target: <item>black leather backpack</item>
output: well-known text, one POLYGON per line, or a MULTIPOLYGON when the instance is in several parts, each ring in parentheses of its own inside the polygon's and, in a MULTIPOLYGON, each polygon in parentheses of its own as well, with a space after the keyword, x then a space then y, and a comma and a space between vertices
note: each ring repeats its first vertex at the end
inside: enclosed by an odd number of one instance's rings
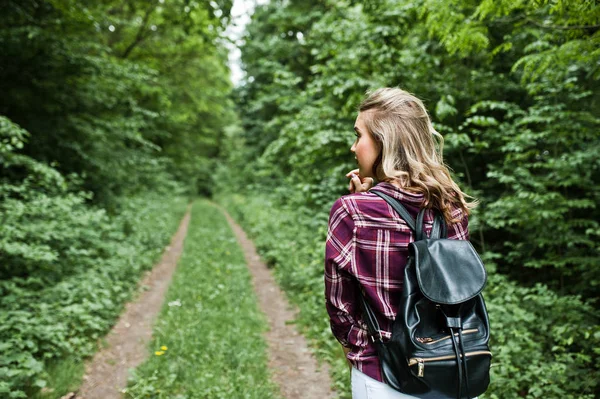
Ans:
POLYGON ((476 251, 467 240, 447 240, 447 228, 443 216, 437 211, 430 238, 426 236, 423 230, 424 209, 419 212, 416 223, 404 206, 394 198, 375 190, 370 190, 391 205, 401 216, 415 233, 415 241, 409 244, 409 258, 405 269, 404 286, 398 313, 392 327, 392 334, 390 340, 383 342, 375 315, 363 295, 361 295, 368 332, 376 346, 381 365, 384 381, 393 388, 403 393, 419 397, 436 398, 472 398, 485 392, 489 384, 489 373, 492 354, 489 349, 489 320, 481 292, 486 282, 486 271, 476 251))

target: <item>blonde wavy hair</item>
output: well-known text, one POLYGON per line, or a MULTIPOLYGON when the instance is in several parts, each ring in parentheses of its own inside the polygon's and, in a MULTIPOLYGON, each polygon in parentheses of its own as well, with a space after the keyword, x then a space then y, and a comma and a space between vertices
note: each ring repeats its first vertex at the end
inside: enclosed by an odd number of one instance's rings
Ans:
POLYGON ((374 166, 373 173, 379 181, 396 182, 402 187, 410 191, 424 194, 425 200, 424 207, 440 209, 449 225, 460 221, 452 217, 452 211, 456 208, 461 208, 467 216, 477 204, 476 200, 467 202, 466 198, 473 199, 463 192, 453 180, 447 167, 443 161, 443 137, 435 130, 425 107, 421 100, 412 94, 399 88, 382 88, 367 94, 367 98, 359 105, 359 112, 363 113, 363 119, 368 130, 380 147, 381 152, 374 166))

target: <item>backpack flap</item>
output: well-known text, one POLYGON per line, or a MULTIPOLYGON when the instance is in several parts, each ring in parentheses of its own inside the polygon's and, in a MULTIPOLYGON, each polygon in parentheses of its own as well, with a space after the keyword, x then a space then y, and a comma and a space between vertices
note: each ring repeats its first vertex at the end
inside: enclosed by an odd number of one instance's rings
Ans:
POLYGON ((424 296, 433 302, 441 304, 452 305, 464 302, 480 294, 485 285, 487 276, 484 266, 475 250, 469 241, 463 240, 439 239, 425 239, 409 244, 413 255, 416 274, 419 286, 424 296))

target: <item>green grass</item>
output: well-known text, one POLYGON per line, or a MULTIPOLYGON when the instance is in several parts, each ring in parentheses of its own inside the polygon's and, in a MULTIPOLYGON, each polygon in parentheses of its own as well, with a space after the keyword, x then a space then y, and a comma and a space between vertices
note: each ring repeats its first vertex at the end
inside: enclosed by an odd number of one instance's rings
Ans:
POLYGON ((80 385, 85 371, 85 364, 81 359, 68 357, 69 358, 52 361, 45 366, 45 370, 47 373, 47 388, 37 392, 32 397, 32 399, 53 399, 64 395, 70 392, 76 391, 80 385))
POLYGON ((253 240, 261 256, 273 269, 276 280, 290 301, 300 309, 296 323, 299 329, 309 341, 312 350, 316 355, 317 361, 329 363, 333 387, 336 391, 339 399, 347 399, 351 398, 350 385, 350 376, 347 363, 341 347, 332 335, 329 325, 329 320, 324 303, 323 268, 324 246, 327 230, 327 215, 303 214, 295 210, 285 209, 266 195, 251 197, 232 194, 227 194, 216 198, 243 227, 253 240))
POLYGON ((271 381, 267 367, 266 344, 262 335, 266 328, 266 321, 258 309, 249 274, 240 248, 222 213, 214 205, 200 199, 193 206, 192 217, 183 253, 154 330, 149 359, 134 371, 126 392, 129 398, 228 398, 249 398, 266 399, 279 397, 276 387, 271 381))

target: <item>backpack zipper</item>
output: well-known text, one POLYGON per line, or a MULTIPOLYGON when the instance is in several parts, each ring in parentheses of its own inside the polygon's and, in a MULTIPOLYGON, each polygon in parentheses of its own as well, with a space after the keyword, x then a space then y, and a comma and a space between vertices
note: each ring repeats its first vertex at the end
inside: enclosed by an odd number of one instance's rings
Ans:
MULTIPOLYGON (((418 377, 424 377, 425 363, 439 361, 456 359, 456 355, 446 355, 442 356, 427 358, 410 358, 408 365, 411 366, 418 365, 418 377)), ((487 355, 492 356, 492 353, 489 351, 474 351, 472 352, 467 352, 466 355, 468 357, 482 355, 487 355)))
MULTIPOLYGON (((430 344, 434 344, 443 340, 445 340, 451 338, 451 335, 447 335, 437 339, 434 339, 430 337, 416 337, 415 339, 420 343, 429 345, 430 344)), ((467 329, 462 331, 463 335, 471 334, 479 332, 477 328, 473 328, 475 329, 467 329)), ((453 335, 458 336, 458 332, 453 335)))

